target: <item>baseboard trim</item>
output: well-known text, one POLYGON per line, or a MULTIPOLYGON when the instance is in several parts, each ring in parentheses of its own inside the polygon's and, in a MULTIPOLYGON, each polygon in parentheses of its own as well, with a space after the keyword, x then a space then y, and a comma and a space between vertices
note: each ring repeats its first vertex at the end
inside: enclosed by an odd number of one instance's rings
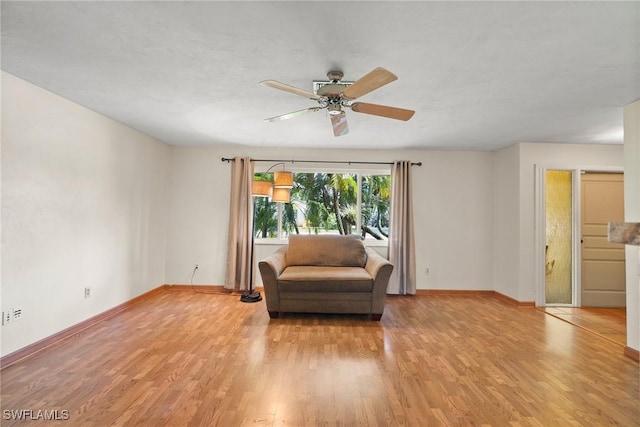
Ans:
POLYGON ((494 291, 496 298, 508 303, 517 305, 520 308, 535 308, 536 306, 534 301, 520 301, 515 299, 496 291, 494 291))
MULTIPOLYGON (((247 291, 234 290, 228 289, 221 285, 202 285, 180 284, 165 284, 164 288, 169 291, 186 291, 198 293, 224 294, 237 295, 241 295, 247 291)), ((257 287, 253 290, 256 291, 263 292, 263 287, 257 287)))
POLYGON ((164 290, 167 285, 162 285, 125 302, 63 330, 0 358, 0 370, 1 370, 17 362, 33 355, 51 346, 76 335, 86 329, 91 327, 104 320, 110 318, 138 303, 164 290))
POLYGON ((493 296, 495 292, 491 290, 458 290, 436 289, 421 289, 416 291, 416 295, 448 295, 471 296, 493 296))
POLYGON ((491 296, 501 300, 502 301, 519 307, 520 308, 535 308, 535 302, 531 301, 519 301, 496 291, 492 290, 457 290, 435 289, 421 289, 416 291, 416 295, 447 295, 470 296, 491 296))
POLYGON ((628 357, 637 362, 640 362, 640 351, 637 350, 627 346, 625 346, 624 350, 624 354, 627 358, 628 357))
POLYGON ((199 293, 231 294, 235 291, 228 289, 221 285, 201 285, 179 284, 165 284, 164 287, 167 291, 187 291, 199 293))

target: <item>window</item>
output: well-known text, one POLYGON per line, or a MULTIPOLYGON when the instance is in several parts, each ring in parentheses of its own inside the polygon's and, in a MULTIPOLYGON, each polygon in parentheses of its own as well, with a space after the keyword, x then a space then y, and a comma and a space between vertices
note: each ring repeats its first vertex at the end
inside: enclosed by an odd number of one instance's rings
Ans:
MULTIPOLYGON (((390 202, 390 175, 387 171, 370 173, 356 172, 302 172, 294 173, 294 186, 291 191, 291 203, 285 204, 272 202, 266 198, 256 198, 255 213, 255 233, 257 239, 286 239, 289 234, 358 234, 369 240, 388 241, 390 202)), ((271 174, 255 173, 255 179, 272 180, 271 174)))

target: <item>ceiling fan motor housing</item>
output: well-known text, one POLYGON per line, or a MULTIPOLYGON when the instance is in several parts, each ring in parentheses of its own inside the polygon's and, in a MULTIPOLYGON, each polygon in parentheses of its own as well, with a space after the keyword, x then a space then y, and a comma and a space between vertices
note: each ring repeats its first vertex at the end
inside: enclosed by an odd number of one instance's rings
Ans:
POLYGON ((318 89, 317 94, 321 96, 332 97, 340 97, 341 94, 349 85, 333 83, 329 83, 324 85, 318 89))
POLYGON ((333 82, 338 82, 341 80, 343 76, 343 72, 339 71, 329 71, 327 74, 328 79, 333 82))
MULTIPOLYGON (((350 85, 336 83, 335 80, 324 85, 317 90, 317 94, 326 98, 327 107, 329 116, 339 115, 343 113, 342 108, 345 100, 342 97, 342 92, 350 85)), ((331 73, 328 73, 329 78, 336 77, 338 76, 331 73)))

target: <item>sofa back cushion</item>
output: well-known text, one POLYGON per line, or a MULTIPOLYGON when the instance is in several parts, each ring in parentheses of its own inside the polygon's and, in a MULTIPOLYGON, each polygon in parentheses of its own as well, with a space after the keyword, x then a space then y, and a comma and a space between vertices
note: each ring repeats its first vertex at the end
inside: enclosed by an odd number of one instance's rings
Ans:
POLYGON ((287 265, 343 266, 364 267, 366 263, 367 257, 365 247, 361 238, 356 235, 290 235, 286 258, 287 265))

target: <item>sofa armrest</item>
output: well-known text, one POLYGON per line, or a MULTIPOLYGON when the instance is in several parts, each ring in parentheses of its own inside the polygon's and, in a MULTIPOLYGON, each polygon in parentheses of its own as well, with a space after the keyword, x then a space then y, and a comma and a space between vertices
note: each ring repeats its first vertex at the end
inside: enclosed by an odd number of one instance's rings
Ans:
POLYGON ((382 314, 384 307, 387 288, 390 276, 393 270, 393 265, 386 259, 370 248, 366 248, 367 254, 367 262, 365 266, 366 270, 373 279, 372 312, 374 314, 382 314))
POLYGON ((286 267, 286 255, 287 247, 281 247, 276 252, 259 262, 259 270, 261 275, 266 296, 267 310, 271 313, 275 313, 279 312, 279 295, 277 285, 277 279, 286 267))

